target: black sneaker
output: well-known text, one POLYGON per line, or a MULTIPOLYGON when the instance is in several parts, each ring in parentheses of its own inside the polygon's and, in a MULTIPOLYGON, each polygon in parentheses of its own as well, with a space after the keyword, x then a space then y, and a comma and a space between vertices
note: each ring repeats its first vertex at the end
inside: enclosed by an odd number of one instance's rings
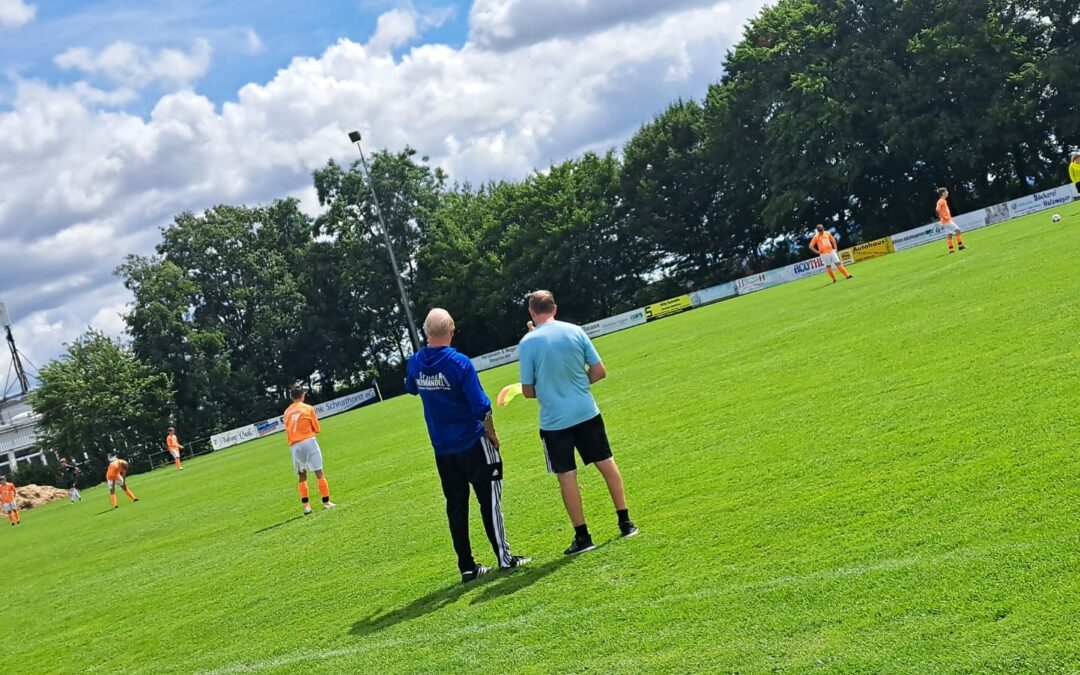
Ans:
POLYGON ((628 520, 618 524, 621 532, 621 536, 625 538, 635 536, 639 531, 632 521, 628 520))
POLYGON ((565 555, 574 555, 592 550, 595 548, 591 536, 583 538, 575 537, 571 545, 564 552, 565 555))
POLYGON ((966 247, 964 246, 959 246, 958 249, 959 250, 961 251, 966 250, 966 247))
POLYGON ((486 574, 491 572, 491 568, 483 565, 477 564, 473 570, 461 573, 463 583, 467 583, 473 581, 486 574))
POLYGON ((532 558, 523 556, 515 556, 511 556, 511 560, 510 564, 500 566, 500 569, 505 570, 520 567, 532 562, 532 558))

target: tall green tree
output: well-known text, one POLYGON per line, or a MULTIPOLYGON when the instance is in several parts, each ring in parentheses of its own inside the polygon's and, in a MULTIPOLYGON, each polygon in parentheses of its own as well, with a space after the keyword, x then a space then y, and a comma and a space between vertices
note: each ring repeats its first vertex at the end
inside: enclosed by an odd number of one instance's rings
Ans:
POLYGON ((44 447, 65 457, 81 458, 86 454, 90 457, 89 475, 103 475, 108 455, 116 453, 132 462, 135 471, 149 468, 149 453, 160 449, 171 414, 172 385, 168 376, 143 362, 129 349, 98 331, 90 330, 68 346, 65 354, 42 367, 39 374, 40 386, 31 393, 31 402, 36 412, 42 415, 39 431, 40 442, 44 447))
POLYGON ((300 211, 295 200, 284 200, 259 208, 219 206, 200 214, 182 213, 164 232, 155 258, 130 257, 117 271, 136 299, 126 318, 136 354, 169 375, 178 384, 177 404, 186 435, 205 435, 229 426, 278 413, 285 389, 294 381, 310 378, 316 366, 306 347, 306 337, 317 328, 305 320, 307 299, 301 290, 298 276, 305 268, 313 233, 310 219, 300 211))

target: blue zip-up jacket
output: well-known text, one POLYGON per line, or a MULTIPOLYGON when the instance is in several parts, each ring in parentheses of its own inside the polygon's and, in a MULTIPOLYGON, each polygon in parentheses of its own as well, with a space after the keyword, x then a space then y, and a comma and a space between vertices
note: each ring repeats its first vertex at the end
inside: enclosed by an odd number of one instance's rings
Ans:
POLYGON ((421 397, 430 438, 436 455, 450 455, 470 450, 485 433, 483 421, 491 411, 491 402, 481 387, 477 373, 470 360, 452 347, 425 347, 409 359, 405 381, 406 392, 421 397))

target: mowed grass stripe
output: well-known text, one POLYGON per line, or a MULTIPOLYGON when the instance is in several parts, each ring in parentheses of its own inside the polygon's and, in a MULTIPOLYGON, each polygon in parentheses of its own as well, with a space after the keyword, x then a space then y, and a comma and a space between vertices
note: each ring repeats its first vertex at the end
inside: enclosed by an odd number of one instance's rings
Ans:
MULTIPOLYGON (((1077 476, 1078 320, 1073 252, 1080 244, 1079 209, 1069 206, 1055 227, 1046 213, 967 234, 968 251, 948 256, 942 242, 853 266, 854 280, 830 286, 821 276, 724 302, 597 340, 611 376, 595 388, 643 535, 619 541, 607 493, 595 471, 582 472, 587 514, 602 549, 569 561, 559 555, 571 536, 554 481, 544 473, 533 402, 518 401, 495 415, 504 445, 506 522, 515 550, 537 557, 531 568, 469 588, 459 587, 438 484, 418 402, 404 397, 325 420, 322 442, 337 510, 301 519, 284 439, 275 436, 191 461, 184 473, 163 470, 131 480, 141 503, 110 511, 104 489, 88 489, 80 506, 61 504, 26 512, 23 526, 6 533, 10 603, 20 609, 18 636, 7 657, 29 672, 449 671, 579 672, 820 670, 841 672, 1066 671, 1077 662, 1077 476)), ((512 365, 480 375, 489 395, 518 378, 512 365)), ((476 516, 473 539, 480 560, 492 561, 476 516)))

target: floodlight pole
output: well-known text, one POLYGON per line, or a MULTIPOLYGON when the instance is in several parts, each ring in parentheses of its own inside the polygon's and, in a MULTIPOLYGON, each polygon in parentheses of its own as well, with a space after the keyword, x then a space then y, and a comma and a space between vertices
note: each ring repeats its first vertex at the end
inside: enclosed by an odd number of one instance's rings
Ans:
POLYGON ((361 143, 361 134, 357 131, 353 131, 349 133, 349 140, 356 144, 359 151, 364 172, 371 190, 376 213, 379 220, 392 267, 393 274, 399 290, 403 309, 407 320, 410 340, 415 353, 421 349, 421 343, 406 290, 404 286, 393 249, 392 243, 366 159, 361 143))
MULTIPOLYGON (((4 304, 0 302, 0 325, 2 325, 6 334, 6 338, 12 357, 14 368, 21 390, 24 395, 29 392, 29 381, 13 336, 10 317, 4 304)), ((6 392, 0 392, 0 398, 6 395, 6 392)))

